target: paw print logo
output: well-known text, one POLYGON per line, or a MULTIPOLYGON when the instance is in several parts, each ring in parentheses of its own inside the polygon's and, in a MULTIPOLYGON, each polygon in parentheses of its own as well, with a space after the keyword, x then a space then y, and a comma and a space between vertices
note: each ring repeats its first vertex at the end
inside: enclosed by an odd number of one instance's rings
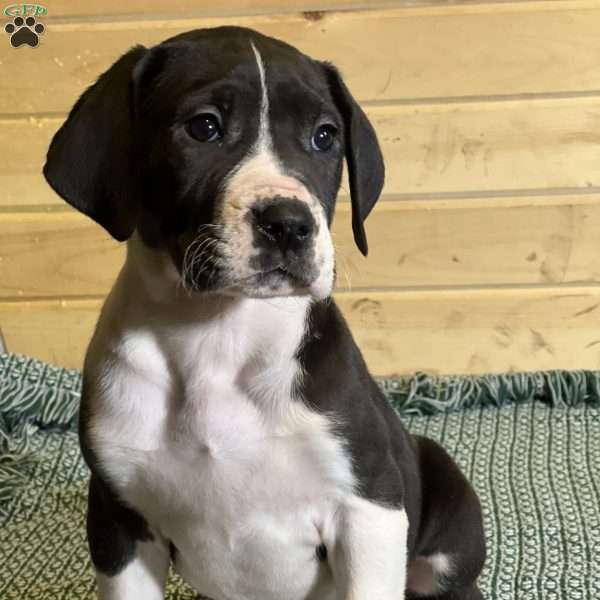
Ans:
POLYGON ((25 19, 17 15, 12 22, 5 25, 5 32, 10 35, 10 43, 15 48, 25 44, 35 48, 39 42, 39 36, 44 32, 45 28, 43 24, 37 23, 35 18, 30 16, 25 19))

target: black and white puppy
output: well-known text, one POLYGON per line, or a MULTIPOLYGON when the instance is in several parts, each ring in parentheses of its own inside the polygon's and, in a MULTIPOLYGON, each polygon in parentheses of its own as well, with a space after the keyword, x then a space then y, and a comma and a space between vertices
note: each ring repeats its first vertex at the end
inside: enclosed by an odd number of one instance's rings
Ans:
POLYGON ((82 450, 92 472, 89 496, 88 537, 101 600, 161 600, 170 561, 200 593, 215 600, 399 600, 406 597, 471 600, 482 598, 475 584, 485 556, 480 506, 474 491, 447 454, 434 442, 409 435, 373 380, 331 295, 336 276, 330 228, 345 157, 348 166, 355 241, 365 255, 367 246, 363 223, 381 192, 385 171, 375 132, 333 66, 313 60, 286 44, 243 28, 220 28, 185 33, 149 49, 137 46, 120 58, 78 101, 50 146, 44 174, 55 191, 119 240, 128 240, 126 261, 102 311, 85 363, 80 426, 82 450))

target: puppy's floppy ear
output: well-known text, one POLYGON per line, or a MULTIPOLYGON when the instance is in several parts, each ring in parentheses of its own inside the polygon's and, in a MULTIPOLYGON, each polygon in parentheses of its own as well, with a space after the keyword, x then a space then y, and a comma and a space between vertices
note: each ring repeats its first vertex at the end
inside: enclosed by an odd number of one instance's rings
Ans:
POLYGON ((345 133, 344 146, 349 178, 352 212, 352 227, 356 244, 363 255, 367 256, 368 248, 364 222, 380 195, 383 186, 385 173, 384 162, 374 129, 363 111, 348 90, 336 68, 329 64, 323 63, 330 90, 334 101, 343 118, 345 133))
POLYGON ((71 205, 101 225, 118 241, 128 240, 135 228, 138 209, 134 187, 133 134, 132 118, 134 89, 132 73, 136 65, 147 51, 143 46, 136 46, 125 54, 89 88, 84 93, 75 104, 66 121, 55 135, 51 143, 43 171, 50 186, 71 205))

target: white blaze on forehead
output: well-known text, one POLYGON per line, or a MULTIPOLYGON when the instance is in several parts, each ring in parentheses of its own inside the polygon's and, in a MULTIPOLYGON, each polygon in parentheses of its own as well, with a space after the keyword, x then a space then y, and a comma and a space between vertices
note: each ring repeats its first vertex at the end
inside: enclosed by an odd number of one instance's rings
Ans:
POLYGON ((223 198, 219 218, 223 226, 223 238, 227 240, 222 252, 232 280, 242 281, 253 275, 255 271, 248 265, 248 259, 256 255, 253 228, 246 216, 259 198, 291 197, 307 204, 318 226, 318 232, 313 242, 315 250, 314 265, 320 274, 311 285, 311 293, 316 297, 326 297, 331 291, 334 280, 334 251, 323 208, 318 199, 312 195, 301 180, 292 173, 288 173, 274 149, 269 117, 269 99, 264 61, 254 43, 250 42, 257 65, 261 90, 257 138, 245 156, 228 175, 225 181, 223 198))
POLYGON ((256 150, 272 150, 272 143, 269 125, 269 101, 266 80, 266 74, 264 64, 260 53, 252 41, 251 43, 252 49, 254 53, 258 68, 261 88, 261 100, 259 118, 259 126, 258 137, 256 145, 256 150))

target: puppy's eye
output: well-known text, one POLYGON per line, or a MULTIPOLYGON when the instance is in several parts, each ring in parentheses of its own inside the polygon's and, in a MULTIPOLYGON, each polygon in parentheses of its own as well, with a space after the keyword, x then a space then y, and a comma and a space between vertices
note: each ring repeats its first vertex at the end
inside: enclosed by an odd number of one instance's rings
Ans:
POLYGON ((203 142, 212 142, 221 138, 223 134, 221 125, 217 116, 211 113, 202 113, 189 120, 186 125, 186 129, 189 135, 198 141, 203 142))
POLYGON ((337 133, 337 128, 330 124, 323 124, 318 127, 315 132, 312 139, 312 145, 315 150, 320 151, 327 151, 332 147, 337 133))

